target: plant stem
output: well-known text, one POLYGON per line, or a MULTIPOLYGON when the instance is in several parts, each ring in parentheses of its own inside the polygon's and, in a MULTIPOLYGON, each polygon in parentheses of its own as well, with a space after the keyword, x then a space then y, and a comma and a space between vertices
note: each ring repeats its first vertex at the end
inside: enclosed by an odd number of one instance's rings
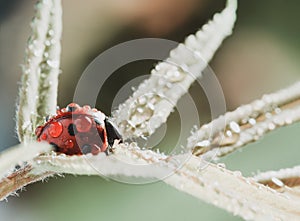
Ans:
POLYGON ((178 101, 188 90, 191 84, 199 77, 201 77, 202 72, 205 68, 224 39, 231 34, 236 18, 237 0, 229 0, 226 7, 221 13, 217 13, 212 20, 194 35, 188 36, 185 42, 170 52, 170 56, 165 61, 160 63, 152 70, 150 78, 141 83, 138 88, 129 99, 119 106, 118 110, 112 112, 113 119, 118 126, 125 139, 133 137, 148 136, 152 134, 159 126, 164 123, 178 101))
POLYGON ((228 154, 239 148, 256 141, 267 133, 275 129, 300 121, 300 81, 291 86, 269 95, 265 95, 260 99, 246 105, 241 106, 234 111, 225 114, 214 120, 210 123, 203 126, 189 137, 187 146, 195 155, 199 156, 210 152, 215 151, 218 157, 220 157, 228 154))
POLYGON ((49 21, 50 21, 50 13, 52 6, 52 0, 41 0, 36 6, 36 15, 31 24, 32 34, 28 42, 25 59, 25 64, 22 70, 22 85, 19 92, 19 103, 17 113, 17 128, 19 140, 22 142, 29 142, 33 139, 34 135, 34 131, 36 127, 38 113, 36 108, 37 106, 37 101, 39 97, 38 86, 39 88, 40 70, 41 70, 40 65, 43 59, 43 53, 45 49, 45 44, 49 21))

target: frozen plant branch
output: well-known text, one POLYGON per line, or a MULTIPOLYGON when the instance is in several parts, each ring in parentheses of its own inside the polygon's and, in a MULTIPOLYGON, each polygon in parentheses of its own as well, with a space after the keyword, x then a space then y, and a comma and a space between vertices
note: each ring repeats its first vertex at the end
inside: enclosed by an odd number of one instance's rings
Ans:
POLYGON ((17 128, 19 140, 21 144, 0 154, 1 161, 0 170, 0 198, 1 200, 23 186, 41 179, 46 176, 51 174, 47 173, 32 176, 27 174, 32 170, 32 166, 28 162, 41 153, 49 152, 51 149, 48 144, 34 143, 35 137, 34 133, 36 126, 40 125, 46 115, 54 114, 56 110, 58 77, 59 71, 61 46, 60 41, 62 29, 62 9, 60 0, 40 0, 35 6, 36 14, 31 24, 32 32, 31 37, 29 38, 26 50, 25 63, 22 70, 22 84, 19 93, 19 104, 17 108, 17 128))
POLYGON ((29 142, 33 139, 36 126, 40 124, 43 118, 48 115, 55 113, 57 96, 57 90, 59 67, 61 29, 61 6, 60 0, 41 0, 36 5, 36 15, 31 24, 32 30, 32 34, 28 42, 22 76, 22 85, 19 94, 19 103, 17 113, 17 128, 19 140, 22 142, 29 142))
POLYGON ((253 179, 243 177, 239 171, 235 171, 233 172, 214 164, 209 164, 203 169, 199 171, 199 158, 195 157, 191 157, 191 159, 180 169, 173 175, 167 178, 165 182, 179 189, 207 202, 224 209, 247 220, 265 221, 266 220, 299 220, 300 216, 299 208, 300 204, 300 201, 294 198, 290 198, 285 195, 271 189, 263 185, 256 183, 253 179))
POLYGON ((210 123, 201 127, 200 129, 194 132, 188 139, 187 149, 193 150, 194 155, 199 155, 208 154, 212 151, 216 151, 218 157, 220 157, 230 153, 239 148, 256 141, 267 133, 275 129, 291 124, 300 120, 300 82, 298 82, 287 88, 271 94, 265 95, 260 99, 246 105, 241 106, 234 111, 226 113, 210 123))
POLYGON ((12 147, 0 153, 0 179, 4 178, 5 177, 13 171, 17 165, 20 167, 29 160, 30 160, 36 157, 42 153, 46 153, 51 151, 52 147, 48 144, 33 142, 26 145, 24 144, 20 144, 14 147, 12 147))
POLYGON ((236 18, 237 0, 228 0, 226 7, 221 13, 217 13, 212 20, 194 35, 188 36, 185 42, 170 52, 170 56, 165 61, 160 63, 153 69, 149 78, 142 83, 129 99, 119 106, 118 110, 112 113, 113 119, 119 127, 121 132, 125 139, 132 137, 149 136, 162 124, 166 121, 180 97, 185 94, 196 78, 201 77, 201 73, 212 58, 214 54, 221 44, 224 39, 231 34, 236 18))
POLYGON ((17 190, 19 190, 23 188, 23 187, 27 185, 38 181, 42 181, 49 177, 53 175, 54 174, 50 172, 46 172, 37 174, 32 174, 31 172, 32 168, 30 165, 26 165, 26 166, 19 169, 14 172, 9 176, 8 176, 4 179, 0 180, 0 202, 8 198, 6 197, 13 195, 17 195, 17 190))
POLYGON ((16 192, 17 190, 30 183, 35 182, 52 173, 46 172, 43 174, 29 174, 29 171, 31 171, 32 167, 28 162, 40 155, 44 153, 49 153, 52 148, 48 143, 41 143, 34 142, 26 144, 23 143, 4 151, 0 155, 0 202, 8 196, 16 192))
POLYGON ((37 125, 40 125, 43 121, 45 116, 49 115, 53 115, 56 113, 57 101, 58 77, 60 70, 60 63, 61 45, 60 43, 62 31, 62 11, 61 0, 53 0, 53 6, 51 12, 46 39, 44 43, 46 47, 43 53, 43 59, 40 65, 41 71, 40 69, 39 88, 39 97, 37 105, 37 125))
POLYGON ((45 0, 39 2, 36 6, 36 15, 31 24, 32 31, 32 35, 28 41, 28 45, 26 50, 25 63, 22 72, 22 79, 21 81, 22 85, 20 89, 19 96, 19 104, 17 112, 17 127, 19 140, 23 142, 27 142, 31 140, 33 136, 36 125, 37 115, 37 100, 39 95, 38 91, 40 74, 40 65, 43 59, 43 53, 45 49, 45 44, 49 21, 50 19, 50 13, 52 6, 52 0, 45 0))
MULTIPOLYGON (((63 173, 87 175, 140 177, 151 178, 161 178, 163 173, 173 171, 163 181, 176 188, 193 196, 213 204, 247 220, 299 220, 300 216, 299 210, 300 206, 300 201, 290 198, 283 194, 256 182, 253 178, 244 178, 239 171, 232 172, 224 168, 221 164, 217 165, 199 160, 200 159, 192 155, 182 166, 178 165, 178 160, 184 156, 180 155, 176 156, 167 156, 147 150, 141 150, 134 145, 122 144, 115 146, 115 153, 107 158, 103 153, 96 156, 88 155, 84 157, 74 156, 73 157, 62 155, 54 156, 41 156, 35 159, 32 165, 37 168, 38 174, 42 174, 47 171, 53 173, 63 173), (133 171, 123 166, 126 165, 135 165, 133 171), (149 165, 145 171, 145 165, 149 165), (102 168, 98 171, 94 168, 102 168)), ((34 168, 30 174, 34 177, 34 168)))

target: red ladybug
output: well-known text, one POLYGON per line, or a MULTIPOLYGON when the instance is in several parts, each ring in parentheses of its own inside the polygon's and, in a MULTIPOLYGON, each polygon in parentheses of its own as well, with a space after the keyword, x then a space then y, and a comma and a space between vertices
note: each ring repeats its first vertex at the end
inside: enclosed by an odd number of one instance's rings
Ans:
POLYGON ((107 155, 115 140, 123 140, 117 129, 109 119, 100 111, 96 109, 86 105, 81 108, 78 104, 72 103, 65 108, 58 110, 56 115, 46 120, 44 125, 37 127, 35 132, 38 141, 46 141, 54 146, 56 152, 63 153, 69 155, 80 155, 90 153, 95 155, 101 152, 105 152, 107 155))

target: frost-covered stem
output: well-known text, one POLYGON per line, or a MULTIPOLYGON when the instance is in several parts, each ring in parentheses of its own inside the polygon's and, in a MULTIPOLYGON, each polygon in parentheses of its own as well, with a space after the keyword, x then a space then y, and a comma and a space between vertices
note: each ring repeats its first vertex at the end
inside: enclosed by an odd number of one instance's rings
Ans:
POLYGON ((150 78, 144 81, 133 94, 129 99, 119 106, 118 110, 112 113, 113 119, 119 127, 124 138, 147 136, 152 134, 162 123, 166 122, 167 118, 182 95, 186 93, 190 86, 205 68, 224 39, 231 34, 236 18, 237 0, 228 0, 226 7, 222 12, 215 15, 213 19, 194 35, 190 35, 183 44, 179 44, 179 46, 170 52, 170 56, 165 61, 160 63, 152 70, 150 78))
POLYGON ((0 153, 0 180, 11 173, 14 170, 17 165, 21 166, 27 161, 32 159, 42 153, 46 153, 51 151, 52 147, 48 144, 40 143, 33 142, 26 145, 24 144, 20 144, 14 147, 12 147, 0 153))
POLYGON ((56 113, 57 101, 58 78, 60 71, 60 63, 61 43, 60 43, 62 31, 62 11, 61 0, 53 0, 53 6, 51 10, 51 14, 49 22, 47 34, 45 42, 46 47, 43 53, 43 59, 40 65, 41 69, 40 68, 39 89, 38 87, 39 96, 37 106, 37 124, 41 124, 45 116, 49 115, 53 115, 56 113))
POLYGON ((0 155, 0 201, 4 199, 9 195, 13 194, 19 189, 28 184, 39 180, 46 176, 52 174, 48 172, 43 172, 39 174, 29 174, 32 168, 28 161, 30 161, 39 155, 44 153, 48 153, 51 151, 52 147, 48 144, 33 142, 26 145, 23 143, 4 151, 0 155))
POLYGON ((29 141, 32 139, 36 125, 36 119, 38 114, 36 107, 39 94, 38 92, 40 73, 40 64, 43 59, 43 54, 45 47, 45 43, 50 17, 50 13, 52 6, 52 0, 41 0, 36 6, 36 15, 31 24, 32 30, 32 34, 28 42, 28 45, 26 51, 25 62, 24 66, 22 70, 22 85, 20 89, 19 96, 19 103, 17 113, 17 127, 19 140, 25 142, 29 141))
POLYGON ((162 178, 161 174, 168 173, 166 178, 163 181, 176 188, 191 195, 242 217, 247 220, 299 220, 300 216, 299 210, 300 206, 300 201, 283 194, 256 182, 254 178, 244 178, 239 171, 233 172, 226 169, 221 165, 216 165, 202 161, 198 157, 184 155, 168 156, 147 150, 141 150, 135 145, 130 145, 126 144, 115 145, 114 154, 107 156, 102 153, 96 156, 89 155, 83 156, 75 156, 57 155, 53 154, 40 156, 29 162, 27 166, 18 173, 7 179, 2 180, 0 184, 2 198, 5 198, 9 192, 12 193, 18 189, 32 182, 37 181, 54 174, 66 173, 78 175, 119 176, 153 178, 162 178), (180 159, 188 160, 181 165, 179 165, 180 159), (124 167, 124 163, 134 167, 124 167), (101 171, 96 170, 95 168, 101 168, 101 171))
POLYGON ((28 165, 14 172, 9 176, 4 179, 0 180, 0 201, 5 200, 8 196, 16 194, 17 190, 21 189, 28 184, 43 180, 53 175, 53 173, 51 172, 46 172, 38 174, 32 174, 31 171, 32 169, 30 165, 28 165))
MULTIPOLYGON (((258 183, 252 178, 244 178, 239 171, 233 172, 226 169, 222 166, 200 161, 199 158, 192 156, 182 165, 178 165, 178 159, 185 156, 167 156, 147 150, 141 150, 134 146, 130 146, 123 144, 116 147, 114 154, 108 157, 103 154, 96 156, 88 156, 82 157, 78 156, 70 157, 62 155, 56 156, 40 156, 31 164, 39 169, 35 171, 40 174, 44 171, 49 171, 57 173, 65 173, 87 175, 98 175, 102 176, 121 175, 129 177, 143 177, 150 178, 152 177, 161 178, 161 173, 170 172, 168 177, 162 180, 176 188, 191 195, 242 217, 246 220, 299 220, 300 216, 300 202, 286 196, 286 195, 258 183), (124 166, 124 162, 136 166, 129 170, 124 166), (100 172, 93 168, 98 165, 101 169, 100 172), (143 166, 139 165, 149 165, 148 169, 143 166)), ((34 169, 30 173, 35 174, 34 169)))
POLYGON ((210 164, 202 170, 198 169, 199 165, 199 161, 196 157, 192 157, 186 164, 173 175, 164 180, 167 183, 181 191, 186 192, 193 196, 203 200, 216 206, 224 209, 247 220, 265 221, 266 220, 291 220, 295 221, 300 219, 300 201, 288 197, 261 184, 256 183, 253 179, 243 177, 239 171, 233 172, 214 164, 210 164))
POLYGON ((188 140, 187 148, 193 151, 195 155, 201 155, 215 150, 218 157, 223 156, 249 143, 257 140, 267 133, 277 128, 296 122, 300 120, 300 82, 298 82, 287 88, 271 94, 265 95, 260 99, 246 105, 241 106, 234 111, 226 113, 210 123, 201 127, 200 129, 192 133, 188 140))

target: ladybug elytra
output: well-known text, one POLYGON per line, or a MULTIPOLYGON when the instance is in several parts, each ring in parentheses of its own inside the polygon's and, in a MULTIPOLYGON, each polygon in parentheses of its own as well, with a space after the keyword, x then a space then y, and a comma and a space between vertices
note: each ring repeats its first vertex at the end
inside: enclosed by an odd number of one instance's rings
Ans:
POLYGON ((100 152, 105 152, 107 155, 115 140, 123 140, 117 129, 109 119, 100 111, 87 105, 82 107, 75 103, 71 103, 66 108, 58 109, 56 115, 46 119, 45 124, 37 127, 35 132, 38 141, 46 141, 55 147, 55 151, 69 155, 79 155, 91 153, 96 156, 100 152))

